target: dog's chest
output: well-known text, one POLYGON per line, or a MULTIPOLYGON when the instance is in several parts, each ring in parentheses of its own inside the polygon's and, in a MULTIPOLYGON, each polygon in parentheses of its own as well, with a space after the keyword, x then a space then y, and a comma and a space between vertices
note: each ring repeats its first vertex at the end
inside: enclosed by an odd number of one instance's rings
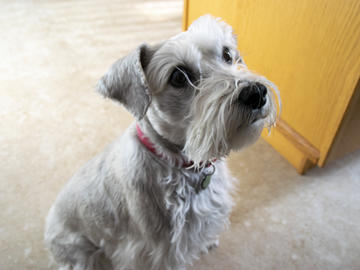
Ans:
POLYGON ((165 205, 168 210, 170 215, 171 233, 171 241, 178 250, 184 249, 195 254, 200 251, 206 251, 208 247, 216 242, 219 234, 227 223, 231 205, 231 200, 229 194, 229 185, 226 173, 219 167, 216 173, 206 180, 204 174, 181 174, 173 175, 172 184, 168 184, 165 199, 165 205), (204 180, 208 181, 207 186, 205 185, 201 188, 204 180))

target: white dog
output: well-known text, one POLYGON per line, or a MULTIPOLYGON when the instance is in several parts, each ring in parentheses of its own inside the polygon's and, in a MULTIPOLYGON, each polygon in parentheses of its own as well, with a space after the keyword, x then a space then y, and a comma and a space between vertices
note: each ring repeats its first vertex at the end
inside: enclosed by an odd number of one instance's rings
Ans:
POLYGON ((228 173, 224 160, 231 150, 237 150, 256 141, 264 127, 273 125, 276 118, 276 105, 271 89, 277 91, 275 86, 263 77, 254 74, 248 70, 237 50, 236 39, 230 26, 208 15, 196 20, 187 31, 157 45, 151 46, 144 44, 114 64, 98 83, 97 90, 103 95, 121 103, 136 117, 136 122, 129 127, 123 136, 108 147, 105 151, 88 162, 69 182, 59 195, 47 218, 45 241, 61 269, 171 270, 180 270, 210 248, 217 245, 219 234, 227 224, 232 203, 230 195, 232 179, 228 173))

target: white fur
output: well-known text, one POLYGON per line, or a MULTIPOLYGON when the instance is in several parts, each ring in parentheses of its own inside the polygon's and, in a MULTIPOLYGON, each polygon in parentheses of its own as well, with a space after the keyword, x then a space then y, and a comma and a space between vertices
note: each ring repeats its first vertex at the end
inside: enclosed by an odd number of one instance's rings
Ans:
POLYGON ((139 141, 134 124, 129 127, 123 136, 110 145, 105 151, 88 162, 80 171, 76 173, 61 192, 50 210, 46 224, 45 241, 60 269, 77 269, 156 270, 162 269, 184 270, 187 265, 218 243, 219 234, 227 226, 232 203, 230 194, 233 180, 229 174, 223 160, 232 149, 240 149, 256 140, 265 124, 273 126, 276 116, 276 105, 269 90, 265 106, 255 111, 249 110, 237 102, 238 94, 251 83, 258 82, 276 91, 276 87, 263 77, 251 73, 242 62, 236 48, 236 40, 229 25, 210 16, 204 16, 197 20, 188 31, 160 44, 151 47, 145 44, 114 64, 109 71, 99 82, 97 90, 105 96, 118 101, 131 111, 137 119, 137 123, 146 136, 153 142, 156 148, 156 156, 139 141), (195 82, 187 74, 188 84, 180 89, 169 85, 169 78, 175 69, 184 66, 191 70, 195 82), (199 190, 199 183, 203 180, 204 165, 214 158, 218 159, 213 163, 216 169, 209 186, 203 190, 199 190), (229 47, 235 60, 232 64, 225 63, 222 58, 223 46, 229 47), (183 163, 194 160, 193 168, 184 168, 183 163))

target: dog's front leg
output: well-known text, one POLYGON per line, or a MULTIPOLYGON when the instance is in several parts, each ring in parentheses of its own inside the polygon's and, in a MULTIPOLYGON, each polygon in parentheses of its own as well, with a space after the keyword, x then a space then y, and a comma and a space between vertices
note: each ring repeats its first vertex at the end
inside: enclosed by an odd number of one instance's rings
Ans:
POLYGON ((217 248, 219 244, 219 240, 217 238, 213 243, 209 244, 207 248, 209 252, 210 251, 211 251, 217 248))
POLYGON ((54 258, 60 270, 109 270, 113 269, 110 261, 106 258, 102 248, 97 246, 80 232, 74 230, 63 222, 65 218, 59 216, 56 212, 56 207, 52 207, 52 208, 47 219, 47 227, 45 235, 45 243, 52 252, 54 258))

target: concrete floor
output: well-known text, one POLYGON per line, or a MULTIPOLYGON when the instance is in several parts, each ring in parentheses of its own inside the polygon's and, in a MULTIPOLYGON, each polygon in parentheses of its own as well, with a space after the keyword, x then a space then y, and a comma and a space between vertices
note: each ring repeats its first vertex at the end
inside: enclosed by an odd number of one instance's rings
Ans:
MULTIPOLYGON (((103 99, 92 90, 98 79, 114 60, 122 56, 144 41, 154 43, 178 33, 181 29, 181 14, 182 4, 179 0, 164 1, 89 1, 85 0, 75 1, 54 0, 50 1, 2 1, 0 12, 0 117, 0 270, 49 269, 47 255, 42 243, 44 219, 59 190, 80 165, 99 152, 132 122, 132 118, 122 107, 103 99)), ((355 152, 323 169, 314 169, 304 176, 299 176, 291 166, 266 143, 262 140, 240 153, 232 153, 228 163, 232 172, 239 180, 235 198, 236 204, 231 218, 232 224, 222 236, 219 248, 197 261, 191 269, 327 269, 360 269, 360 152, 355 152)))

